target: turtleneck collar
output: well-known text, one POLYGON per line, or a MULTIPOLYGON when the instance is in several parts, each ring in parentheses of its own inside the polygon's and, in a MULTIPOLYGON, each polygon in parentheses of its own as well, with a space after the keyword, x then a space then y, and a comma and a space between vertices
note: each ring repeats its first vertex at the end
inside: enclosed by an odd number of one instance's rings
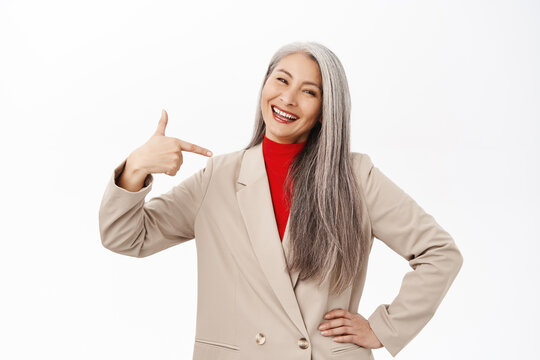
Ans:
POLYGON ((267 138, 265 134, 262 143, 263 154, 265 159, 270 158, 278 160, 291 160, 303 149, 307 142, 296 143, 288 144, 284 144, 276 142, 268 138, 267 138))
POLYGON ((307 142, 288 144, 282 144, 269 139, 265 135, 262 142, 262 149, 266 171, 268 178, 271 196, 280 237, 282 241, 290 211, 288 202, 286 200, 284 189, 284 185, 290 166, 298 153, 303 149, 307 142))

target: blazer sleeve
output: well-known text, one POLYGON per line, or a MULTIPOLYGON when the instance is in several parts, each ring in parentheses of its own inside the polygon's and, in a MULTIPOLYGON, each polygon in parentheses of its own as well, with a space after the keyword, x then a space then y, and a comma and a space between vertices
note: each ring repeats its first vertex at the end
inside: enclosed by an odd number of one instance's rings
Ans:
POLYGON ((212 173, 212 158, 208 159, 206 166, 187 178, 167 192, 146 202, 145 197, 151 189, 153 184, 153 175, 149 174, 145 179, 143 188, 136 192, 131 192, 117 185, 117 181, 126 164, 127 157, 115 168, 107 184, 101 203, 99 211, 99 226, 101 241, 104 247, 116 253, 140 258, 145 257, 194 238, 195 234, 194 227, 195 220, 204 198, 212 173))
POLYGON ((368 154, 360 154, 357 158, 360 170, 360 180, 372 229, 372 235, 383 242, 407 261, 413 270, 405 274, 398 294, 390 304, 380 304, 367 319, 373 331, 390 354, 394 357, 414 338, 433 316, 463 264, 463 258, 452 237, 421 207, 405 192, 374 166, 368 154))

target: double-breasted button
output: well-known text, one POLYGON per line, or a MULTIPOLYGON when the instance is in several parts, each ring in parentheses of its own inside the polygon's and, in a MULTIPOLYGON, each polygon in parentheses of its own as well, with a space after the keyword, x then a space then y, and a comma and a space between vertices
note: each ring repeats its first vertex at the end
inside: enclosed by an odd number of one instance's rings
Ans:
POLYGON ((265 338, 264 334, 260 333, 257 333, 255 337, 255 340, 257 344, 262 345, 265 343, 265 338))
POLYGON ((307 349, 309 346, 309 342, 304 338, 300 338, 298 341, 298 346, 302 349, 307 349))

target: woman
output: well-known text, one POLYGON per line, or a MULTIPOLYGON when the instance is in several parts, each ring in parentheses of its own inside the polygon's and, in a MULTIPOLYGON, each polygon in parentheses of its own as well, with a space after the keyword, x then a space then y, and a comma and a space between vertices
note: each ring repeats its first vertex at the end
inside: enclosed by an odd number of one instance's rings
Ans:
POLYGON ((153 136, 115 168, 102 199, 99 216, 102 243, 106 248, 124 255, 143 257, 195 238, 198 262, 198 307, 193 359, 373 359, 372 350, 383 346, 394 356, 413 339, 432 317, 461 267, 462 256, 451 236, 409 196, 375 167, 367 154, 350 152, 350 99, 346 77, 341 63, 332 51, 315 42, 295 42, 279 48, 271 60, 260 91, 253 138, 247 147, 235 152, 214 156, 206 148, 164 135, 169 116, 164 111, 153 136), (399 294, 391 304, 381 304, 367 319, 356 313, 364 285, 368 259, 374 237, 378 238, 408 261, 413 270, 405 274, 399 294), (183 161, 182 150, 209 156, 206 166, 164 194, 144 202, 153 182, 153 173, 176 174, 183 161))

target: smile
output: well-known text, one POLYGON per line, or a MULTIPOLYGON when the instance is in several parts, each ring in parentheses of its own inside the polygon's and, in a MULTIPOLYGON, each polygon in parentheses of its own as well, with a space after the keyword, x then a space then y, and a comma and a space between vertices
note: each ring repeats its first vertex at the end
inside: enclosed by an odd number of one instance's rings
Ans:
POLYGON ((271 105, 271 106, 273 113, 274 118, 279 122, 284 123, 290 123, 296 121, 299 117, 295 115, 288 112, 286 112, 278 108, 273 105, 271 105))

